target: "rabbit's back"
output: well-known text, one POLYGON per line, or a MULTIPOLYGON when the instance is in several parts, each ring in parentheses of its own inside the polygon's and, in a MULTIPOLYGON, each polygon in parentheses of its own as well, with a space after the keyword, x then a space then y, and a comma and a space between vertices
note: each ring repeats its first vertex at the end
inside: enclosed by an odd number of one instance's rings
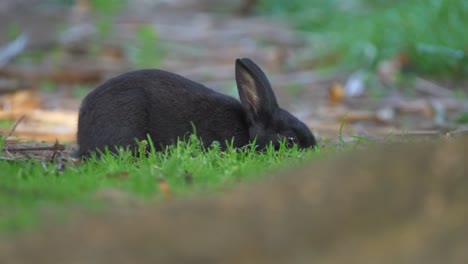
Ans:
POLYGON ((235 136, 235 146, 247 145, 249 138, 247 126, 241 104, 234 98, 218 93, 200 84, 173 73, 155 69, 133 71, 111 79, 99 86, 84 99, 80 111, 78 141, 81 156, 97 149, 103 151, 104 147, 114 145, 131 147, 135 145, 135 139, 142 140, 149 135, 157 148, 163 147, 174 143, 179 138, 184 138, 195 129, 197 134, 207 146, 214 141, 222 142, 235 136))
POLYGON ((130 90, 141 93, 151 93, 160 92, 159 96, 162 98, 167 96, 171 97, 175 97, 190 93, 192 97, 197 97, 201 98, 212 95, 227 97, 208 88, 201 84, 174 73, 158 69, 144 69, 142 70, 131 71, 112 78, 106 81, 94 89, 85 100, 89 100, 108 95, 114 96, 123 91, 130 90))

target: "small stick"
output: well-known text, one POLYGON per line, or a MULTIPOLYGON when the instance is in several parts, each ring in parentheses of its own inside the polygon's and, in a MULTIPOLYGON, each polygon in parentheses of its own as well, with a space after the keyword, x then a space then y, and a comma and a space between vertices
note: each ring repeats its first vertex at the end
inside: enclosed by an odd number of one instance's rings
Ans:
POLYGON ((16 129, 19 124, 25 117, 25 115, 22 115, 15 123, 5 138, 5 139, 11 136, 16 129))
MULTIPOLYGON (((16 128, 20 122, 24 119, 25 115, 22 115, 15 123, 9 132, 3 139, 3 146, 7 146, 7 138, 11 136, 16 128)), ((13 157, 13 155, 8 151, 8 147, 3 147, 3 152, 7 154, 8 156, 13 157)))
POLYGON ((61 154, 64 149, 63 145, 62 144, 62 148, 57 139, 56 140, 53 146, 52 145, 53 149, 53 153, 51 157, 51 160, 54 160, 59 154, 59 153, 61 154))
POLYGON ((44 151, 48 150, 53 151, 63 151, 65 150, 65 146, 57 143, 52 146, 44 147, 9 147, 5 148, 5 150, 13 152, 32 151, 44 151))

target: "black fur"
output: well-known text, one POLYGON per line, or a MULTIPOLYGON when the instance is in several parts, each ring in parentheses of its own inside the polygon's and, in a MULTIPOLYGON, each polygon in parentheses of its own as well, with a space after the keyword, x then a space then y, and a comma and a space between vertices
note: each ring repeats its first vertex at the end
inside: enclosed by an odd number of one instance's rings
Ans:
POLYGON ((263 71, 249 59, 236 59, 236 78, 241 102, 231 97, 216 92, 202 85, 170 72, 154 69, 133 71, 118 76, 107 81, 88 94, 82 103, 79 114, 77 139, 79 147, 78 156, 86 156, 95 150, 103 151, 106 145, 110 151, 115 151, 115 146, 136 148, 136 139, 143 140, 149 135, 158 150, 175 143, 178 138, 182 139, 193 132, 193 126, 205 146, 209 146, 213 141, 217 141, 225 148, 225 142, 234 138, 234 147, 243 147, 255 138, 259 148, 263 148, 271 142, 274 146, 279 146, 278 139, 284 139, 303 148, 314 147, 315 139, 305 124, 278 106, 274 93, 263 71))

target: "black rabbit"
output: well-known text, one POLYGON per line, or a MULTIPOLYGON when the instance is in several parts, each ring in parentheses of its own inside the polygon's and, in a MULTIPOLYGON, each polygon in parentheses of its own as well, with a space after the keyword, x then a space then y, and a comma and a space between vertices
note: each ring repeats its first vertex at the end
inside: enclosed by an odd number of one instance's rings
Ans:
POLYGON ((313 147, 316 143, 314 137, 306 125, 289 113, 278 106, 274 93, 263 71, 250 58, 236 59, 235 72, 240 100, 218 93, 200 84, 173 73, 155 69, 140 70, 129 72, 108 80, 87 95, 82 103, 79 114, 77 139, 79 147, 78 156, 86 156, 95 151, 104 151, 106 145, 111 152, 115 152, 115 146, 129 147, 135 149, 137 140, 144 140, 149 135, 158 151, 176 142, 178 138, 182 139, 195 130, 204 146, 209 146, 214 141, 218 141, 223 149, 232 140, 235 147, 245 146, 254 140, 260 149, 271 143, 278 148, 280 140, 286 140, 287 145, 296 144, 301 148, 313 147))

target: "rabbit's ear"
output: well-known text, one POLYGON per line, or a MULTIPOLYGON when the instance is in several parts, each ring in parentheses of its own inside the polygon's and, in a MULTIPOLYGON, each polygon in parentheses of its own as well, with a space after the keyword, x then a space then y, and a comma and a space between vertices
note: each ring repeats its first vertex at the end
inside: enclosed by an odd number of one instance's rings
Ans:
POLYGON ((251 60, 247 58, 237 59, 235 68, 236 80, 240 99, 248 116, 252 122, 258 122, 260 117, 268 117, 273 115, 278 106, 275 95, 267 78, 263 71, 251 60))

